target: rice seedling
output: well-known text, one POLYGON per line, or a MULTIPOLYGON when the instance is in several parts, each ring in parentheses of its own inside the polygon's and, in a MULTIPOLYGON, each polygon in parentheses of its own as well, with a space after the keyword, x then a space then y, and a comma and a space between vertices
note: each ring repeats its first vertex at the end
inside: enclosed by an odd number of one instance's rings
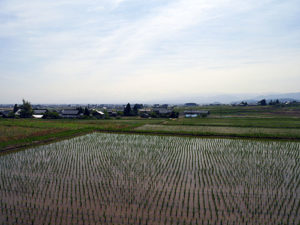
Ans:
POLYGON ((0 224, 195 224, 300 224, 300 144, 295 142, 254 141, 242 140, 185 138, 178 137, 108 134, 93 133, 85 136, 33 148, 12 154, 0 156, 0 224))

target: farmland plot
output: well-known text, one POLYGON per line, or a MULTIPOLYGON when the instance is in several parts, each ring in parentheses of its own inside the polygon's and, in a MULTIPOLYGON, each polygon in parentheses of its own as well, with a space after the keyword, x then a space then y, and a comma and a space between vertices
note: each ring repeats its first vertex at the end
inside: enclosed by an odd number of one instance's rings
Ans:
POLYGON ((188 138, 133 135, 105 134, 94 133, 64 141, 34 148, 0 157, 0 224, 294 224, 298 225, 300 220, 300 144, 291 142, 264 142, 241 140, 188 138))

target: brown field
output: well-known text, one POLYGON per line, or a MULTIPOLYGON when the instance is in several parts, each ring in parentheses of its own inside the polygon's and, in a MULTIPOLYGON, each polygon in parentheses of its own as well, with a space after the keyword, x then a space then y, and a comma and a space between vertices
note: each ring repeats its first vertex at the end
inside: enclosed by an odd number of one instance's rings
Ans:
POLYGON ((43 135, 57 132, 62 130, 63 129, 59 129, 51 128, 53 129, 45 128, 40 128, 12 126, 0 126, 0 142, 3 142, 13 140, 17 140, 22 139, 28 137, 40 136, 43 135))
POLYGON ((147 124, 142 126, 135 128, 135 130, 142 131, 157 131, 185 133, 213 134, 218 135, 223 135, 221 134, 228 135, 243 135, 251 137, 252 136, 262 136, 294 138, 300 138, 300 129, 290 128, 265 128, 253 127, 255 128, 249 127, 235 127, 213 126, 202 126, 174 125, 165 125, 147 124))
POLYGON ((64 141, 34 148, 0 157, 0 224, 163 224, 296 224, 300 224, 300 143, 287 142, 234 140, 128 135, 94 133, 64 141))
MULTIPOLYGON (((15 138, 25 137, 30 135, 36 132, 37 130, 36 128, 12 127, 8 127, 0 126, 0 141, 4 141, 11 140, 15 138)), ((39 130, 41 130, 40 128, 39 130)))

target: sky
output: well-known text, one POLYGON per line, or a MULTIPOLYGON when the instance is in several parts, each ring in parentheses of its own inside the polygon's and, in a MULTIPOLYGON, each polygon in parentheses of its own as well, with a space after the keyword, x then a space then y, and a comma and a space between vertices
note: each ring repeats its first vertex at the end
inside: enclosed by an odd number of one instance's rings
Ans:
POLYGON ((188 99, 198 100, 205 96, 222 95, 238 95, 242 93, 252 95, 271 93, 300 92, 300 0, 164 0, 0 0, 0 103, 20 103, 23 98, 34 104, 41 103, 104 103, 149 102, 188 99))

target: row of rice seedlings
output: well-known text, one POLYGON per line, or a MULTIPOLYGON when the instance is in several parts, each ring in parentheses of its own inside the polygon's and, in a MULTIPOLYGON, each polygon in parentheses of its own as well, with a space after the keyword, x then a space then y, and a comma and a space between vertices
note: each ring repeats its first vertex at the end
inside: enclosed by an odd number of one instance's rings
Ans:
POLYGON ((261 142, 241 140, 207 139, 130 135, 100 134, 88 135, 0 157, 0 224, 158 224, 299 224, 299 198, 300 147, 299 143, 285 142, 261 142))

